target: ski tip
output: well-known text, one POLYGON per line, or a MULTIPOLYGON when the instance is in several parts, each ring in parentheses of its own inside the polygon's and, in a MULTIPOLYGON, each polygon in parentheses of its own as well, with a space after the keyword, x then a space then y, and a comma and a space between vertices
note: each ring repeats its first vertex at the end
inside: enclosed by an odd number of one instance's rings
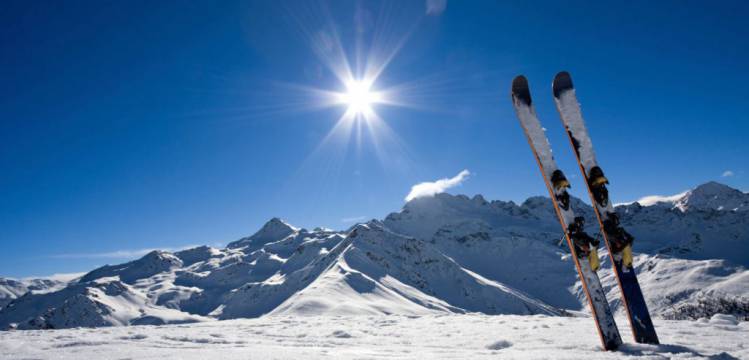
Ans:
POLYGON ((528 82, 526 77, 522 75, 517 75, 514 79, 512 83, 512 97, 519 100, 526 105, 530 106, 532 102, 528 82))
POLYGON ((570 74, 566 70, 558 73, 555 77, 553 81, 553 94, 555 98, 559 98, 560 95, 564 92, 570 90, 574 88, 570 74))

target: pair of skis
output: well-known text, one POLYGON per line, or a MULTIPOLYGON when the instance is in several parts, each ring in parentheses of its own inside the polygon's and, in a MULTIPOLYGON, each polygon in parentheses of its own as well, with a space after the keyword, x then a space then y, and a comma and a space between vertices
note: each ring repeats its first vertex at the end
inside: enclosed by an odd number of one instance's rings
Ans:
MULTIPOLYGON (((566 130, 588 190, 617 279, 635 341, 642 343, 658 344, 658 339, 632 265, 631 245, 633 238, 619 224, 618 218, 608 197, 607 180, 597 163, 590 138, 583 120, 570 75, 566 72, 560 72, 554 79, 552 88, 556 106, 566 130)), ((557 166, 548 140, 533 107, 527 79, 522 75, 515 78, 512 84, 512 101, 518 118, 537 161, 570 249, 604 349, 613 351, 623 343, 596 271, 598 267, 597 241, 584 232, 584 219, 574 215, 567 190, 570 185, 564 174, 557 166)))

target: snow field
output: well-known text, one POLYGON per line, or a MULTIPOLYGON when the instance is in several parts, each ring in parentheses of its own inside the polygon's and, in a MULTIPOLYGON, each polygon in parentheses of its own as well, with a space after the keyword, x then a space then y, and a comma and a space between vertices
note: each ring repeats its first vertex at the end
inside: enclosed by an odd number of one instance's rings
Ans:
POLYGON ((633 344, 624 318, 617 319, 626 342, 618 352, 605 352, 601 350, 591 319, 587 317, 569 317, 505 315, 493 316, 475 314, 415 316, 278 316, 177 325, 116 327, 36 331, 0 331, 0 359, 36 358, 43 359, 201 359, 213 358, 230 359, 449 359, 676 359, 749 359, 749 346, 745 345, 749 332, 749 323, 736 321, 732 316, 721 315, 695 321, 674 321, 655 319, 663 345, 633 344))

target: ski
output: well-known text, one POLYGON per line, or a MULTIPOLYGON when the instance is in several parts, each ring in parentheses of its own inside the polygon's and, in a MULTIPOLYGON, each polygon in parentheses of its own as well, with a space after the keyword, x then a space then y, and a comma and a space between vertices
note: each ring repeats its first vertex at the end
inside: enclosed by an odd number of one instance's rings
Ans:
POLYGON ((605 296, 603 288, 596 272, 598 267, 597 244, 595 240, 584 232, 584 218, 576 217, 570 206, 570 199, 567 189, 570 185, 563 173, 557 166, 552 154, 550 144, 538 119, 532 104, 530 92, 526 78, 521 75, 513 79, 511 95, 514 108, 537 162, 568 244, 584 291, 590 307, 602 345, 605 350, 616 350, 622 342, 619 332, 605 296))
POLYGON ((560 72, 554 79, 552 88, 556 106, 566 130, 588 190, 599 224, 605 245, 608 249, 629 321, 635 341, 639 343, 659 344, 658 338, 632 264, 632 252, 631 248, 633 237, 622 228, 613 206, 610 202, 606 186, 608 182, 596 160, 592 143, 583 119, 571 77, 568 72, 560 72))

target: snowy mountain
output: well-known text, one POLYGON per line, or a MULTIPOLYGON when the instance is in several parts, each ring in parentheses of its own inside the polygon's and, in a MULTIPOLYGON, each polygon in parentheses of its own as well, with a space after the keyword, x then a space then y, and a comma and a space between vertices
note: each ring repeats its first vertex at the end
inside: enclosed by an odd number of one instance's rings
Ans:
POLYGON ((701 260, 710 259, 723 259, 745 266, 749 266, 749 214, 749 195, 740 191, 715 182, 709 182, 677 196, 667 197, 665 201, 645 202, 650 206, 644 206, 637 202, 617 207, 623 226, 639 240, 635 248, 640 252, 669 255, 681 258, 701 260))
POLYGON ((696 188, 680 194, 664 197, 656 196, 646 197, 636 202, 643 206, 650 206, 655 205, 677 209, 683 212, 690 211, 707 211, 711 210, 722 211, 749 211, 749 195, 726 185, 712 181, 701 185, 696 188))
MULTIPOLYGON (((60 289, 32 292, 28 286, 3 285, 0 290, 8 292, 13 300, 0 310, 0 328, 56 328, 175 323, 220 319, 251 318, 266 315, 357 315, 390 314, 417 315, 448 313, 525 314, 566 315, 585 310, 584 299, 566 245, 559 246, 561 233, 548 197, 532 197, 521 204, 444 194, 410 200, 400 211, 341 232, 320 228, 311 231, 295 227, 275 217, 254 234, 231 243, 223 249, 204 246, 173 253, 156 250, 135 261, 97 268, 60 289)), ((708 317, 717 312, 731 313, 745 319, 749 314, 749 273, 745 268, 749 251, 749 214, 746 210, 747 194, 716 183, 707 183, 683 194, 660 201, 619 205, 623 225, 637 237, 635 249, 641 252, 635 259, 640 281, 653 315, 674 319, 708 317)), ((609 268, 599 272, 614 308, 621 310, 615 280, 609 268)), ((572 199, 572 206, 587 218, 590 233, 598 233, 592 209, 579 199, 572 199)))
POLYGON ((267 243, 279 240, 298 233, 300 229, 295 228, 279 218, 271 218, 258 232, 251 236, 243 238, 228 244, 227 248, 243 248, 253 250, 258 249, 267 243))
POLYGON ((0 277, 0 310, 2 308, 13 300, 29 292, 40 293, 58 290, 65 286, 67 282, 54 279, 26 279, 18 280, 0 277))

